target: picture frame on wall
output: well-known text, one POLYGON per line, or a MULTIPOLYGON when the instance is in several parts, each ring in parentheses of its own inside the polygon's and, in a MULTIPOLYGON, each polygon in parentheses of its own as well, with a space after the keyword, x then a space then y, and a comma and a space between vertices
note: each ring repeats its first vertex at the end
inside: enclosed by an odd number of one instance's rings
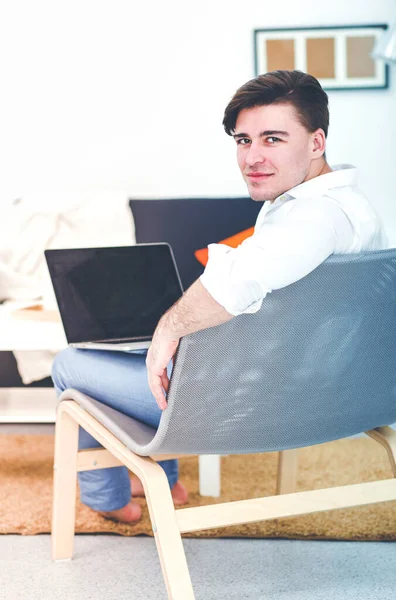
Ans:
POLYGON ((372 59, 371 53, 378 39, 388 27, 385 23, 384 24, 363 25, 272 29, 254 29, 254 54, 256 75, 280 69, 292 70, 296 69, 309 73, 317 78, 325 90, 380 89, 389 87, 389 68, 383 61, 372 59))

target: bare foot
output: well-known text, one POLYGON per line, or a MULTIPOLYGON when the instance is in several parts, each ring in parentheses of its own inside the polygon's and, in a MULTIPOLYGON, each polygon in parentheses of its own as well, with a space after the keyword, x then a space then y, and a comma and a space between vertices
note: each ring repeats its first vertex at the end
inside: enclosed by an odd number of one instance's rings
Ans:
MULTIPOLYGON (((173 499, 174 504, 178 506, 186 504, 188 500, 188 492, 184 485, 178 481, 174 485, 171 490, 171 494, 173 499)), ((145 497, 145 494, 143 486, 139 478, 133 475, 131 485, 133 497, 145 497)))
POLYGON ((104 517, 112 520, 124 523, 133 523, 137 522, 141 518, 142 510, 140 506, 136 503, 130 502, 125 506, 120 509, 115 510, 106 512, 98 511, 104 517))

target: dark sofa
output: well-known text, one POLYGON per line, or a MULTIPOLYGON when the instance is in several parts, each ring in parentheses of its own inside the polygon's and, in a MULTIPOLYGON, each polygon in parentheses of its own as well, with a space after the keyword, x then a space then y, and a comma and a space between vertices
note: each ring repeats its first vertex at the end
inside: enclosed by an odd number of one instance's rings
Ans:
POLYGON ((206 247, 209 243, 218 242, 241 231, 253 226, 263 203, 254 201, 247 197, 230 198, 130 199, 130 206, 134 217, 137 243, 145 243, 166 241, 172 246, 184 289, 190 286, 200 275, 203 271, 203 267, 195 258, 194 251, 206 247))
MULTIPOLYGON (((254 225, 258 213, 262 206, 262 202, 255 202, 247 197, 227 198, 222 198, 130 199, 129 203, 134 218, 137 243, 168 242, 172 247, 184 289, 188 288, 203 272, 203 268, 194 255, 195 250, 206 247, 209 243, 217 242, 254 225)), ((0 387, 25 387, 19 375, 14 357, 12 352, 0 352, 0 387)), ((29 385, 45 387, 52 385, 51 379, 47 378, 29 385)))

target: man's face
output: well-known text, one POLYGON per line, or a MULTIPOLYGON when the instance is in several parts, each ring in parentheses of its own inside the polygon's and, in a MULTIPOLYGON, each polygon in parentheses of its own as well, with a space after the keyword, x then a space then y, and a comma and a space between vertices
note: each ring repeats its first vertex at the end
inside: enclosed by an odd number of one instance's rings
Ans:
POLYGON ((299 121, 294 107, 290 104, 275 104, 243 109, 238 116, 233 136, 237 144, 237 156, 238 164, 252 199, 260 201, 273 199, 309 178, 312 155, 312 136, 299 121))

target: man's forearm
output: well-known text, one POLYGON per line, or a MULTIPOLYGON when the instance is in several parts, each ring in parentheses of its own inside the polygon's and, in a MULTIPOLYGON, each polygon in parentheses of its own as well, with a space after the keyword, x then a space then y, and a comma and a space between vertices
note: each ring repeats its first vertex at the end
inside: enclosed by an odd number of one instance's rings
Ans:
POLYGON ((227 312, 209 293, 198 278, 186 292, 163 316, 159 321, 155 334, 170 340, 178 339, 188 334, 220 324, 232 319, 233 315, 227 312))

